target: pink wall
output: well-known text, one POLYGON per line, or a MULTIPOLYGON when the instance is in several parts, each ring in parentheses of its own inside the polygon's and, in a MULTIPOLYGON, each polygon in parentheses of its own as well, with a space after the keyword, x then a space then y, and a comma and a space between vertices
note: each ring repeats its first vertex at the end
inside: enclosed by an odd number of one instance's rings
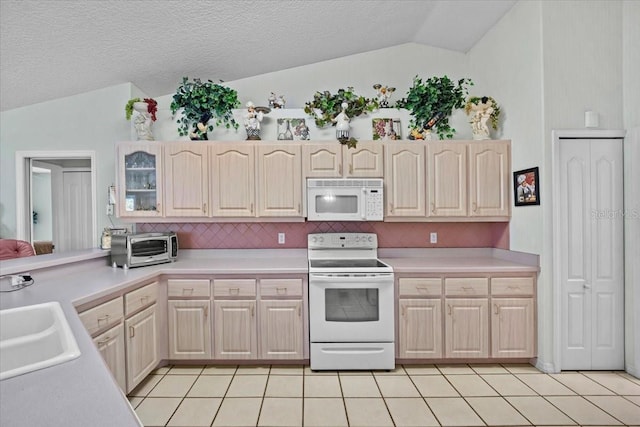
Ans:
POLYGON ((311 233, 342 232, 370 232, 378 234, 378 243, 380 248, 475 247, 490 247, 509 249, 509 223, 396 223, 374 222, 305 222, 301 223, 148 223, 137 224, 137 232, 174 231, 178 234, 180 248, 189 249, 226 249, 301 248, 307 248, 307 235, 311 233), (429 238, 431 232, 438 232, 438 244, 429 244, 429 238), (286 243, 278 246, 277 237, 279 232, 285 232, 286 243))

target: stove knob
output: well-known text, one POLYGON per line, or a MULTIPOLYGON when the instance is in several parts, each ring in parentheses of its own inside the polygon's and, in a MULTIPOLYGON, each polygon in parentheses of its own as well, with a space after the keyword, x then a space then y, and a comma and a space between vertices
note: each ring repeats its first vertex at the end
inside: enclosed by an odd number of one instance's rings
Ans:
POLYGON ((320 243, 324 242, 324 237, 319 237, 319 242, 322 242, 320 243))
POLYGON ((317 240, 317 237, 312 237, 311 240, 314 244, 317 240))
POLYGON ((372 236, 369 236, 368 239, 369 242, 372 242, 373 239, 372 236))

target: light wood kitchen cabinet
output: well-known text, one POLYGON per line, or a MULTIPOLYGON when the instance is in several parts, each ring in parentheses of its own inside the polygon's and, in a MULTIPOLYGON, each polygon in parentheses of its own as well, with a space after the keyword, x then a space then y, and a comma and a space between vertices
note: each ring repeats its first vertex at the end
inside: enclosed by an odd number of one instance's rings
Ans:
POLYGON ((303 213, 302 206, 302 183, 301 146, 297 144, 274 144, 262 143, 257 146, 257 169, 258 173, 256 184, 258 190, 257 199, 258 205, 257 216, 262 217, 302 217, 303 213))
POLYGON ((157 328, 156 303, 125 320, 126 338, 126 351, 127 393, 131 392, 157 365, 159 361, 158 354, 157 328))
POLYGON ((470 143, 468 147, 469 163, 469 216, 474 217, 509 217, 511 208, 510 199, 509 177, 511 165, 510 146, 507 141, 494 141, 490 142, 478 142, 470 143))
POLYGON ((257 359, 256 313, 256 300, 214 300, 214 350, 215 358, 220 359, 257 359))
POLYGON ((265 359, 303 359, 304 317, 303 292, 303 279, 291 278, 293 279, 260 279, 260 290, 261 298, 259 302, 260 311, 259 326, 260 358, 265 359))
POLYGON ((384 159, 384 165, 386 212, 386 217, 418 217, 426 215, 425 167, 425 146, 413 143, 397 143, 385 145, 384 159))
POLYGON ((167 284, 168 307, 169 359, 176 360, 203 359, 211 358, 212 350, 211 320, 210 311, 211 307, 210 294, 210 279, 168 279, 167 284))
POLYGON ((350 148, 335 141, 324 143, 306 143, 302 144, 303 167, 304 177, 327 178, 382 178, 384 174, 384 147, 382 143, 369 141, 359 142, 356 148, 350 148))
POLYGON ((427 146, 427 176, 428 188, 427 207, 429 216, 458 217, 467 217, 467 144, 454 142, 429 142, 427 146))
POLYGON ((303 304, 302 300, 266 300, 262 299, 260 302, 260 357, 263 359, 303 359, 303 320, 302 316, 303 304))
POLYGON ((209 146, 210 184, 211 216, 216 217, 252 217, 256 216, 255 203, 255 146, 250 143, 216 143, 209 146))
POLYGON ((93 338, 93 341, 114 378, 122 391, 126 393, 127 384, 126 383, 125 345, 124 334, 124 323, 119 323, 118 325, 93 338))
POLYGON ((491 329, 492 357, 516 358, 535 357, 535 281, 533 277, 493 277, 491 281, 491 309, 491 329))
POLYGON ((489 354, 489 335, 488 298, 445 298, 445 358, 487 358, 489 354))
POLYGON ((129 218, 145 217, 150 218, 163 216, 163 179, 162 146, 155 142, 149 143, 120 143, 117 147, 117 204, 118 217, 129 218))
POLYGON ((174 143, 165 143, 164 148, 164 159, 165 207, 164 211, 165 216, 184 217, 206 217, 209 213, 209 168, 207 146, 201 143, 185 142, 178 142, 174 143))
POLYGON ((403 299, 399 299, 399 358, 416 358, 425 359, 442 357, 442 303, 440 298, 434 299, 403 299))

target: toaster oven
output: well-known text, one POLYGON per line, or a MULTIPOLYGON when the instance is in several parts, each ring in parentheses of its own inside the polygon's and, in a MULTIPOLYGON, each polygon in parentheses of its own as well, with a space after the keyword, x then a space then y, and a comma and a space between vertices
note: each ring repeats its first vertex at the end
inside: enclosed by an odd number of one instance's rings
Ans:
POLYGON ((133 234, 113 235, 111 245, 111 263, 119 267, 125 267, 129 268, 175 261, 177 258, 178 244, 177 235, 173 232, 168 232, 164 233, 145 233, 133 234))

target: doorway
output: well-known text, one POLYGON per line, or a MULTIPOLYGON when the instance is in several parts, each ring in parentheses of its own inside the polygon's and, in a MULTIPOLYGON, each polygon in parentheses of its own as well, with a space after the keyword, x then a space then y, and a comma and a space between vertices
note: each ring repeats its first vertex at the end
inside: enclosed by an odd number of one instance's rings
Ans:
POLYGON ((555 167, 556 196, 554 200, 555 248, 554 279, 556 290, 555 296, 559 323, 560 346, 558 363, 560 370, 615 370, 624 369, 624 244, 623 139, 595 133, 583 133, 571 136, 553 138, 556 145, 557 161, 555 167))
POLYGON ((18 239, 28 241, 34 245, 37 253, 64 252, 97 247, 95 151, 33 151, 31 152, 16 152, 16 227, 18 239))

